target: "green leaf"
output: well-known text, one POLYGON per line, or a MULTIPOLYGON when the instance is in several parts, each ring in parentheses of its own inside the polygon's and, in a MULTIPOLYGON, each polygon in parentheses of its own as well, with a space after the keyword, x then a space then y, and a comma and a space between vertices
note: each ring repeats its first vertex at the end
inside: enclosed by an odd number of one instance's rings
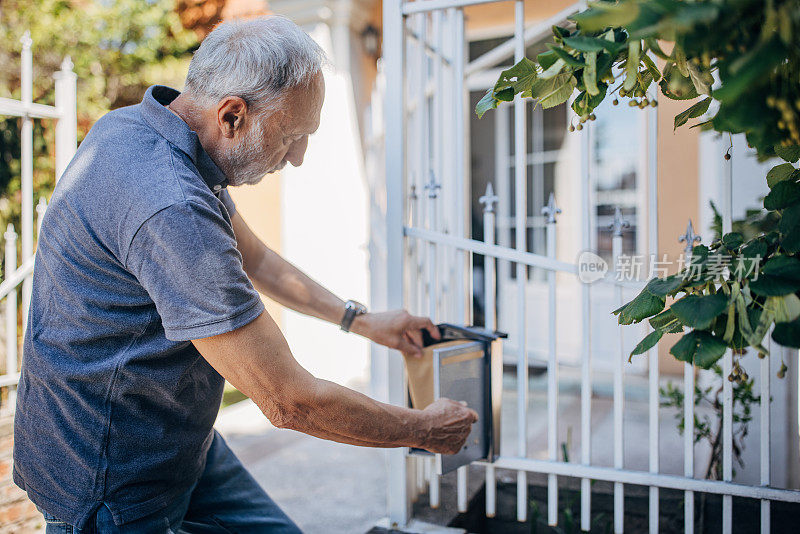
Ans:
POLYGON ((521 58, 523 59, 508 69, 502 71, 500 76, 494 88, 495 92, 507 88, 512 88, 515 94, 529 90, 531 86, 537 78, 536 66, 529 58, 521 58))
POLYGON ((551 26, 551 30, 556 38, 560 38, 569 37, 571 33, 569 29, 555 25, 551 26))
POLYGON ((655 64, 648 54, 643 54, 641 58, 647 69, 651 74, 654 80, 656 81, 660 80, 661 76, 661 72, 655 64))
POLYGON ((783 163, 771 168, 767 174, 767 182, 769 187, 771 188, 779 182, 789 179, 797 171, 791 163, 783 163))
POLYGON ((674 355, 679 360, 692 363, 704 369, 708 369, 724 355, 727 346, 723 340, 706 331, 700 330, 695 330, 686 334, 670 349, 670 353, 674 355))
POLYGON ((784 180, 778 182, 772 187, 770 193, 764 198, 764 207, 768 210, 779 210, 790 206, 800 201, 800 186, 797 182, 784 180))
POLYGON ((625 46, 625 43, 619 43, 605 39, 601 39, 597 37, 590 37, 586 35, 577 35, 574 37, 568 37, 564 39, 564 44, 581 52, 601 52, 605 50, 616 56, 625 46))
POLYGON ((751 240, 742 248, 741 253, 743 256, 751 258, 758 258, 760 259, 765 257, 767 252, 767 245, 765 241, 761 238, 751 240))
POLYGON ((662 297, 672 295, 685 285, 686 281, 683 277, 675 274, 662 278, 655 278, 649 281, 646 287, 647 290, 653 294, 662 297))
POLYGON ((709 327, 717 316, 721 314, 727 306, 728 302, 728 298, 722 293, 707 295, 689 295, 673 303, 670 308, 683 324, 690 327, 698 329, 705 329, 709 327))
POLYGON ((531 94, 545 109, 553 107, 562 103, 569 99, 577 83, 575 77, 570 72, 565 72, 557 75, 549 79, 538 79, 533 85, 531 89, 531 94))
POLYGON ((776 323, 771 337, 777 344, 787 347, 800 348, 800 318, 793 321, 776 323))
POLYGON ((762 272, 769 275, 777 276, 797 281, 800 281, 800 259, 793 257, 782 255, 776 255, 769 260, 763 267, 762 272))
POLYGON ((545 52, 541 53, 537 56, 537 61, 540 66, 543 70, 547 70, 559 59, 559 55, 551 49, 545 52))
POLYGON ((750 290, 757 295, 764 296, 780 296, 795 292, 800 288, 800 282, 797 282, 777 277, 762 274, 756 279, 749 283, 750 290))
POLYGON ((489 110, 497 108, 498 102, 493 95, 494 90, 490 88, 477 104, 475 109, 476 115, 480 118, 489 110))
POLYGON ((598 55, 597 61, 597 79, 601 80, 611 73, 611 71, 613 64, 613 58, 609 53, 603 52, 598 55))
POLYGON ((576 57, 572 55, 567 51, 560 47, 551 43, 547 43, 548 48, 559 58, 563 60, 568 65, 578 68, 582 68, 586 66, 586 63, 585 63, 576 57))
POLYGON ((757 295, 766 296, 781 296, 793 293, 800 288, 800 259, 782 255, 778 255, 767 261, 757 279, 749 283, 750 290, 757 295))
POLYGON ((565 38, 563 40, 564 44, 576 50, 583 52, 599 52, 606 49, 608 41, 594 37, 592 37, 581 35, 565 38))
POLYGON ((618 316, 618 320, 619 324, 630 324, 637 323, 662 311, 665 305, 665 299, 661 297, 654 295, 645 288, 631 301, 614 311, 613 314, 618 316))
POLYGON ((722 241, 723 246, 730 251, 733 251, 743 244, 744 238, 741 233, 735 232, 731 232, 723 236, 722 241))
POLYGON ((711 95, 711 87, 714 81, 710 72, 706 71, 702 71, 690 61, 687 65, 690 79, 694 86, 696 91, 700 94, 711 95))
POLYGON ((646 352, 652 348, 660 340, 664 333, 662 330, 655 330, 650 333, 641 341, 637 345, 633 350, 630 355, 631 356, 642 354, 646 352))
POLYGON ((779 145, 774 147, 774 150, 777 156, 786 161, 793 163, 797 162, 800 158, 800 146, 796 145, 785 147, 779 145))
POLYGON ((668 62, 664 69, 663 76, 659 84, 663 95, 674 100, 690 100, 699 96, 689 78, 682 76, 674 62, 668 62))
POLYGON ((679 333, 683 331, 683 325, 671 309, 667 309, 649 319, 651 326, 655 329, 664 331, 666 333, 679 333))
POLYGON ((675 116, 674 121, 674 130, 686 123, 691 118, 696 118, 701 116, 707 111, 712 100, 711 98, 706 98, 694 104, 686 110, 675 116))
POLYGON ((793 254, 800 252, 800 204, 796 204, 783 210, 779 224, 780 231, 783 235, 780 245, 786 253, 793 254))
POLYGON ((577 14, 568 17, 568 19, 574 21, 582 30, 589 31, 598 31, 608 27, 616 27, 625 26, 635 20, 639 14, 639 7, 637 3, 626 2, 626 3, 594 2, 589 4, 589 8, 577 14))

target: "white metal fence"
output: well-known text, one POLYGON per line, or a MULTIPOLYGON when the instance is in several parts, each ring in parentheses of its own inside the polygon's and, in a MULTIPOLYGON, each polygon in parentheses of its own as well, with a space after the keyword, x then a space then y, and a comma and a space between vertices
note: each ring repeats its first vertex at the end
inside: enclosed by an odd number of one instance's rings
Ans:
MULTIPOLYGON (((558 522, 558 477, 580 478, 581 529, 589 530, 592 523, 591 480, 609 481, 614 485, 614 532, 623 532, 625 484, 649 486, 649 532, 659 531, 659 488, 670 488, 685 491, 685 532, 694 532, 694 492, 722 495, 722 531, 732 532, 732 496, 761 500, 761 532, 770 532, 770 501, 800 502, 800 491, 770 487, 770 370, 767 358, 760 363, 760 485, 733 483, 733 403, 731 382, 723 380, 723 458, 722 481, 695 477, 693 432, 684 432, 684 476, 660 473, 659 442, 659 374, 657 348, 648 351, 648 436, 634 445, 648 448, 648 470, 631 470, 624 465, 624 382, 627 353, 622 344, 622 327, 616 327, 619 348, 613 362, 613 467, 592 465, 593 322, 592 285, 579 284, 580 316, 573 319, 580 324, 580 462, 559 461, 557 440, 559 391, 556 319, 560 303, 556 296, 557 278, 577 279, 577 264, 557 259, 558 211, 553 196, 547 206, 539 207, 546 219, 546 254, 530 253, 526 242, 528 219, 525 100, 514 101, 514 176, 513 191, 516 234, 514 246, 495 245, 495 203, 499 199, 490 187, 482 197, 484 241, 469 238, 470 181, 469 176, 468 87, 491 85, 498 75, 497 64, 510 58, 521 60, 529 44, 547 35, 551 26, 580 8, 579 3, 538 24, 525 28, 524 1, 514 0, 515 29, 513 38, 470 62, 467 58, 463 7, 494 0, 384 0, 385 135, 387 279, 387 306, 430 315, 435 321, 472 322, 471 254, 483 255, 486 326, 511 332, 510 343, 516 343, 516 453, 485 464, 487 517, 497 513, 496 468, 517 471, 517 520, 528 519, 527 472, 543 473, 548 475, 548 524, 558 522), (528 457, 528 354, 526 294, 528 267, 544 270, 547 300, 547 460, 528 457), (516 263, 516 311, 512 321, 496 325, 496 262, 516 263)), ((427 461, 402 451, 389 452, 389 520, 400 525, 408 523, 411 500, 427 485, 431 507, 440 504, 439 479, 427 461)), ((646 130, 649 154, 646 167, 646 206, 647 252, 654 255, 659 249, 656 189, 656 114, 650 110, 646 130)), ((590 146, 592 132, 590 127, 576 134, 580 140, 579 200, 581 249, 592 250, 590 146)), ((391 358, 385 370, 390 402, 405 404, 406 388, 401 359, 391 358)), ((686 429, 694 429, 694 390, 696 370, 686 363, 684 375, 684 420, 686 429)), ((617 303, 623 300, 623 290, 641 288, 643 281, 625 283, 608 276, 598 284, 610 287, 617 303)), ((722 186, 723 232, 731 231, 731 174, 722 186)), ((457 470, 458 508, 467 508, 467 468, 457 470)), ((614 222, 613 259, 621 257, 623 223, 619 212, 614 222)), ((732 355, 729 350, 722 359, 724 376, 732 371, 732 355)), ((687 245, 694 244, 694 236, 686 234, 687 245)))
POLYGON ((5 299, 5 373, 0 376, 0 388, 8 388, 7 402, 1 407, 4 412, 14 410, 15 386, 19 379, 19 351, 20 339, 19 318, 21 314, 21 333, 25 330, 30 302, 35 246, 34 223, 37 231, 46 209, 46 199, 40 198, 35 208, 33 195, 33 119, 55 119, 55 179, 59 178, 76 151, 77 141, 76 75, 72 71, 72 62, 67 56, 61 64, 61 70, 55 73, 55 107, 33 102, 33 80, 32 41, 27 31, 22 39, 21 68, 21 101, 0 96, 0 116, 20 117, 22 121, 21 133, 21 258, 18 266, 16 241, 18 236, 12 224, 8 224, 5 234, 4 278, 0 286, 0 299, 5 299), (21 304, 17 295, 21 285, 21 304))

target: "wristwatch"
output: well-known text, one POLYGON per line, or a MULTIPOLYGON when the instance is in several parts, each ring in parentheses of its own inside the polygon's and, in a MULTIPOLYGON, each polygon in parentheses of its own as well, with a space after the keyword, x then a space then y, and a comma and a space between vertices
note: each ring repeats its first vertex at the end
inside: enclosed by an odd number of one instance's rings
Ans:
POLYGON ((353 321, 356 316, 367 313, 367 309, 366 306, 354 300, 348 300, 345 304, 345 312, 340 324, 341 330, 348 332, 353 321))

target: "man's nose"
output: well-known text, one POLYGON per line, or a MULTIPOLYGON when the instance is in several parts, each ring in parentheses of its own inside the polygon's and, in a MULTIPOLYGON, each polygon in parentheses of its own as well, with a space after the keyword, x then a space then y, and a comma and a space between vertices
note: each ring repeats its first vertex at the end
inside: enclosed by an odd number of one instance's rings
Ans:
POLYGON ((303 138, 293 143, 286 155, 285 159, 295 167, 299 167, 303 163, 305 151, 306 151, 309 137, 305 136, 303 138))

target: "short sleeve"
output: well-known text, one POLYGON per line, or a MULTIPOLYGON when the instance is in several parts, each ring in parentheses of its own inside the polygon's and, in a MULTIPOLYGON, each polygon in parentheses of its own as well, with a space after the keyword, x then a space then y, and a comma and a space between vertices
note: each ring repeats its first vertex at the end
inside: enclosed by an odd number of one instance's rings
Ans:
POLYGON ((263 303, 245 273, 232 229, 219 212, 210 206, 183 200, 158 212, 142 224, 132 240, 125 265, 151 297, 161 318, 166 337, 176 342, 208 337, 237 329, 255 319, 264 309, 263 303))
POLYGON ((230 217, 232 217, 236 211, 236 206, 226 187, 219 192, 218 197, 223 204, 226 208, 230 217))

